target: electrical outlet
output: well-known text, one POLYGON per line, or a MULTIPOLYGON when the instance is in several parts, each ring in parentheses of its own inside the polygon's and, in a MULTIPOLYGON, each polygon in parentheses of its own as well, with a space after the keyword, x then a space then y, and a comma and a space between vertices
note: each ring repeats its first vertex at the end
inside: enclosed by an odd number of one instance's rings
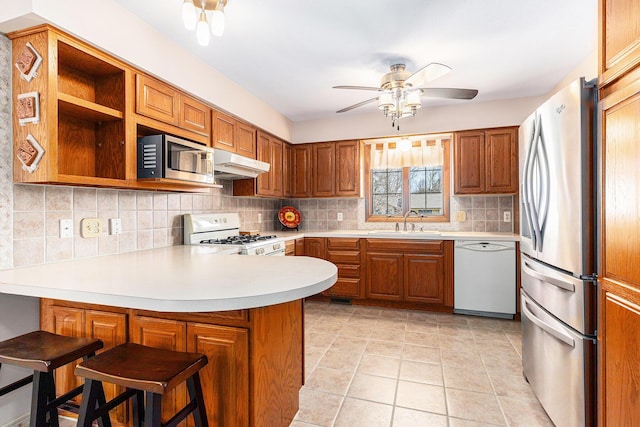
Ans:
POLYGON ((503 222, 507 223, 511 222, 511 212, 509 211, 504 211, 503 216, 503 222))
POLYGON ((461 221, 466 221, 466 212, 464 211, 457 211, 456 214, 456 218, 455 216, 456 221, 463 222, 461 221))
POLYGON ((338 212, 337 215, 337 221, 343 221, 343 214, 342 212, 338 212))
POLYGON ((62 238, 69 238, 73 237, 73 220, 71 219, 61 219, 59 222, 59 237, 62 238))
POLYGON ((98 237, 102 229, 101 219, 97 218, 85 218, 81 220, 81 236, 84 238, 89 238, 98 237))
POLYGON ((113 235, 117 235, 122 233, 122 228, 121 219, 119 218, 110 218, 109 221, 110 234, 113 235))
POLYGON ((262 215, 263 214, 259 213, 257 215, 257 222, 260 223, 262 222, 262 215))

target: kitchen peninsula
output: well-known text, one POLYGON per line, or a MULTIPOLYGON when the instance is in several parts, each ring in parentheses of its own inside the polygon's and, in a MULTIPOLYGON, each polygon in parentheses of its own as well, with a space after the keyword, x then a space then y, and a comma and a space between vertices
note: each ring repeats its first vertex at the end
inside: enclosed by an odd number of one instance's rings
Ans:
MULTIPOLYGON (((303 381, 303 298, 323 291, 335 283, 338 271, 332 263, 308 257, 265 257, 219 256, 216 249, 190 246, 175 246, 149 250, 61 262, 0 271, 0 293, 37 297, 41 298, 41 327, 46 330, 71 336, 90 336, 102 339, 107 348, 129 341, 166 349, 200 352, 208 356, 209 362, 202 375, 206 406, 211 426, 288 426, 298 409, 298 393, 303 381)), ((167 415, 183 404, 187 390, 179 388, 164 398, 167 415)), ((57 371, 59 393, 75 385, 72 366, 57 371)), ((127 411, 114 412, 117 424, 127 425, 127 411)), ((105 389, 111 397, 118 391, 113 385, 105 389)))

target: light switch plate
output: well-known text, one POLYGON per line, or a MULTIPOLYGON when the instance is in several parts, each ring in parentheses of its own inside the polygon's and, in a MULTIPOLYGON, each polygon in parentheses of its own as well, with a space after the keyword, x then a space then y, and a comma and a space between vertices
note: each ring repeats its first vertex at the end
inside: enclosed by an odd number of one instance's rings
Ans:
POLYGON ((84 238, 91 238, 98 237, 101 231, 102 227, 101 220, 98 218, 85 218, 81 220, 81 236, 84 238))
POLYGON ((71 219, 61 219, 59 222, 59 237, 62 238, 69 238, 73 237, 73 220, 71 219))
POLYGON ((121 219, 119 218, 110 218, 109 221, 109 231, 111 235, 117 235, 122 233, 122 228, 121 219))

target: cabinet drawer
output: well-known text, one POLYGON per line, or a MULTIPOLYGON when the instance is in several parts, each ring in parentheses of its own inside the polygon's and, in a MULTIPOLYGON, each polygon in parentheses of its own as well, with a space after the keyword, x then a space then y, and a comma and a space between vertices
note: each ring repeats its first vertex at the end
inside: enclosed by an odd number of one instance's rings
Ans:
POLYGON ((327 244, 328 249, 354 249, 356 250, 360 248, 360 238, 327 238, 327 244))
POLYGON ((327 250, 327 260, 336 263, 359 264, 360 260, 360 253, 353 251, 335 251, 327 250))
POLYGON ((324 292, 324 295, 360 298, 360 279, 348 278, 339 278, 335 284, 330 288, 324 292))
POLYGON ((360 278, 360 265, 336 264, 338 268, 338 277, 341 278, 347 277, 356 278, 360 278))
POLYGON ((443 253, 444 247, 444 241, 440 240, 415 241, 409 242, 406 240, 382 239, 366 239, 367 252, 374 251, 385 251, 404 252, 435 253, 439 254, 443 253))

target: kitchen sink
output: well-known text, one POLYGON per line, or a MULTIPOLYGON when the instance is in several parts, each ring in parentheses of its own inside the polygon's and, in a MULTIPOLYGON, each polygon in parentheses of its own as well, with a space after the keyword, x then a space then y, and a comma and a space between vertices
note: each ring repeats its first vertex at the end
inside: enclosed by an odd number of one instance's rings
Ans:
POLYGON ((381 230, 371 230, 368 234, 384 237, 412 238, 416 239, 423 238, 428 238, 438 236, 440 236, 440 232, 432 230, 416 231, 403 231, 381 230))

